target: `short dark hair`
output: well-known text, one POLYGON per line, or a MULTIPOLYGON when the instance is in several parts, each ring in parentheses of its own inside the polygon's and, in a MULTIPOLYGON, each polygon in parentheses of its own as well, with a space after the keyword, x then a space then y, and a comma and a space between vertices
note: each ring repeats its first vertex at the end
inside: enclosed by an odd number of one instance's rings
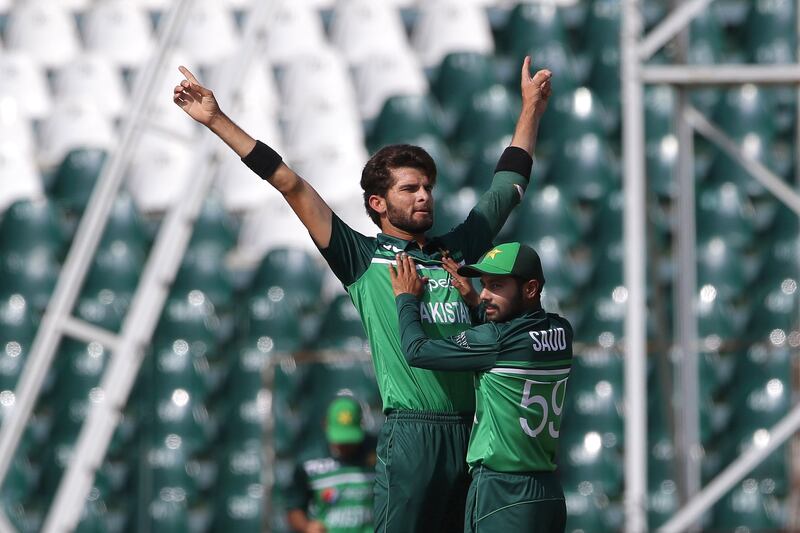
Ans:
POLYGON ((363 191, 364 203, 367 213, 375 224, 380 227, 380 215, 369 206, 369 199, 372 194, 385 197, 388 191, 394 183, 394 179, 391 174, 391 170, 401 168, 412 168, 420 170, 424 175, 428 177, 432 185, 435 184, 437 172, 435 163, 429 154, 421 147, 405 144, 395 144, 386 146, 377 151, 368 161, 363 169, 360 184, 363 191))

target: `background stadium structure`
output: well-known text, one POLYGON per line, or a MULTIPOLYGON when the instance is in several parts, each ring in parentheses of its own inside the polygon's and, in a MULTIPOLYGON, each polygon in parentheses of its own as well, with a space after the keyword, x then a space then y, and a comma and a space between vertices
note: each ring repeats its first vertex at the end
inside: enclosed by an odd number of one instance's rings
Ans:
MULTIPOLYGON (((285 530, 281 497, 294 461, 325 450, 320 418, 335 393, 349 389, 369 408, 368 429, 379 430, 380 406, 365 338, 355 310, 325 267, 306 232, 276 192, 252 174, 218 140, 198 128, 170 101, 179 63, 198 70, 234 119, 282 153, 347 222, 368 235, 377 232, 364 213, 357 179, 369 152, 386 143, 411 142, 428 148, 438 165, 436 227, 445 231, 465 216, 509 141, 518 105, 518 66, 526 52, 554 72, 554 95, 541 128, 532 188, 501 236, 530 243, 541 253, 547 276, 545 307, 570 317, 580 344, 569 385, 560 456, 571 531, 638 531, 665 525, 694 494, 744 451, 769 450, 781 433, 773 425, 790 434, 797 428, 798 286, 797 160, 798 100, 798 76, 798 9, 795 0, 690 0, 671 18, 665 1, 341 0, 0 0, 0 491, 2 531, 228 531, 285 530), (691 66, 738 65, 714 70, 671 67, 685 59, 691 66), (737 146, 757 181, 735 158, 737 146), (678 20, 694 16, 684 37, 678 20), (641 29, 655 29, 639 47, 641 29), (700 84, 713 75, 722 86, 700 84)), ((800 528, 797 442, 788 440, 720 493, 720 500, 687 521, 709 530, 800 528)))

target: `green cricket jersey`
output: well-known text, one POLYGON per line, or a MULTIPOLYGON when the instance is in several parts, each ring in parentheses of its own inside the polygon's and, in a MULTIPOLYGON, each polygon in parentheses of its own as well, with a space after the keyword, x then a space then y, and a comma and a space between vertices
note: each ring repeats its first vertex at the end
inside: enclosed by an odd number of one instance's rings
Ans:
POLYGON ((369 340, 384 411, 395 409, 468 413, 474 411, 474 395, 470 373, 439 372, 408 366, 401 348, 397 316, 388 268, 399 252, 407 252, 417 263, 420 274, 430 279, 418 310, 423 331, 433 338, 444 338, 457 334, 471 326, 470 311, 450 282, 449 275, 441 266, 442 251, 447 250, 456 262, 474 262, 492 246, 492 241, 504 224, 513 207, 520 202, 528 178, 515 170, 501 170, 495 174, 491 188, 482 196, 465 221, 447 234, 429 239, 422 248, 414 241, 407 241, 384 234, 369 238, 353 230, 334 215, 330 245, 321 251, 334 273, 344 285, 361 317, 369 340))
POLYGON ((476 414, 466 459, 471 468, 481 464, 497 472, 527 472, 556 470, 555 458, 567 383, 572 361, 572 328, 568 321, 561 316, 540 310, 529 312, 505 322, 480 324, 447 339, 431 340, 426 334, 421 324, 418 299, 410 294, 400 294, 395 301, 399 319, 403 350, 410 366, 440 371, 474 371, 475 375, 476 414))
POLYGON ((286 501, 288 509, 302 509, 306 511, 310 519, 323 522, 329 533, 368 533, 373 531, 373 505, 374 461, 370 461, 368 456, 365 452, 353 462, 345 463, 331 457, 313 459, 305 461, 296 468, 293 483, 286 496, 286 501))

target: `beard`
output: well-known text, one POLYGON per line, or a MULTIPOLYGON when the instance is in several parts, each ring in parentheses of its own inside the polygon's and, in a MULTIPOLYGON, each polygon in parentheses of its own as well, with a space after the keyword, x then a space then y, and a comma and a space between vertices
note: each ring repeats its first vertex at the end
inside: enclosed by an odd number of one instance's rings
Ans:
POLYGON ((420 234, 430 230, 433 225, 433 213, 428 213, 427 216, 414 220, 414 212, 408 215, 387 202, 387 217, 390 223, 395 227, 411 234, 420 234))
POLYGON ((507 306, 501 307, 494 305, 487 305, 487 308, 492 308, 497 314, 491 318, 486 317, 487 321, 492 322, 505 322, 522 314, 524 306, 524 300, 522 294, 518 292, 513 299, 509 301, 507 306))

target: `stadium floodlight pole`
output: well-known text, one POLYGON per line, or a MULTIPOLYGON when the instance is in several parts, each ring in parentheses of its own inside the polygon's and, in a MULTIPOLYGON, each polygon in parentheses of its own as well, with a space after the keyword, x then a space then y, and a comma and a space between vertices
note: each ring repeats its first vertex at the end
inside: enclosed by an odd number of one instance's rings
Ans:
MULTIPOLYGON (((675 274, 675 303, 674 316, 677 340, 679 394, 669 390, 670 405, 675 411, 675 447, 679 471, 678 475, 680 500, 684 506, 701 489, 700 462, 701 453, 699 407, 698 325, 695 304, 697 293, 695 191, 694 158, 694 130, 683 113, 690 105, 690 92, 685 86, 679 86, 677 97, 677 113, 675 119, 678 152, 676 166, 677 191, 675 217, 675 240, 674 247, 677 266, 675 274)), ((688 62, 689 35, 688 26, 684 25, 676 40, 679 61, 683 64, 688 62)), ((696 523, 689 529, 696 530, 696 523)))
POLYGON ((647 530, 646 496, 647 480, 647 427, 646 396, 647 366, 645 285, 646 247, 645 227, 646 223, 645 166, 643 86, 637 45, 641 36, 643 24, 640 0, 623 0, 621 29, 623 126, 624 250, 624 279, 628 294, 625 322, 625 444, 625 533, 640 533, 647 530))
POLYGON ((757 160, 744 152, 740 146, 696 109, 690 106, 684 111, 686 119, 695 130, 712 142, 746 170, 757 181, 788 207, 800 216, 800 195, 783 180, 757 160))
MULTIPOLYGON (((65 331, 65 319, 70 316, 102 235, 103 230, 123 179, 124 171, 133 154, 133 148, 142 131, 145 106, 150 102, 144 97, 154 89, 163 59, 163 51, 172 47, 186 18, 182 13, 192 0, 183 0, 174 4, 164 21, 157 48, 154 52, 156 60, 148 62, 138 79, 134 92, 133 103, 125 124, 118 149, 113 152, 102 171, 77 230, 54 291, 38 330, 15 391, 15 404, 0 429, 0 486, 6 476, 37 399, 58 345, 65 331)), ((75 328, 73 323, 72 330, 87 333, 87 328, 75 328)), ((109 341, 110 332, 102 336, 109 341)))
POLYGON ((768 457, 782 444, 800 429, 800 404, 796 404, 789 413, 770 429, 767 444, 762 447, 753 445, 719 474, 681 510, 659 529, 659 533, 677 533, 685 531, 689 525, 699 519, 702 514, 712 506, 752 470, 768 457))
POLYGON ((760 85, 783 85, 797 83, 800 78, 800 64, 774 65, 648 65, 642 67, 642 78, 647 84, 695 85, 702 86, 739 85, 750 83, 760 85))
POLYGON ((656 52, 664 46, 674 37, 688 26, 688 24, 708 6, 713 0, 690 0, 682 3, 679 7, 674 10, 642 39, 638 47, 639 59, 643 62, 647 60, 656 52))

